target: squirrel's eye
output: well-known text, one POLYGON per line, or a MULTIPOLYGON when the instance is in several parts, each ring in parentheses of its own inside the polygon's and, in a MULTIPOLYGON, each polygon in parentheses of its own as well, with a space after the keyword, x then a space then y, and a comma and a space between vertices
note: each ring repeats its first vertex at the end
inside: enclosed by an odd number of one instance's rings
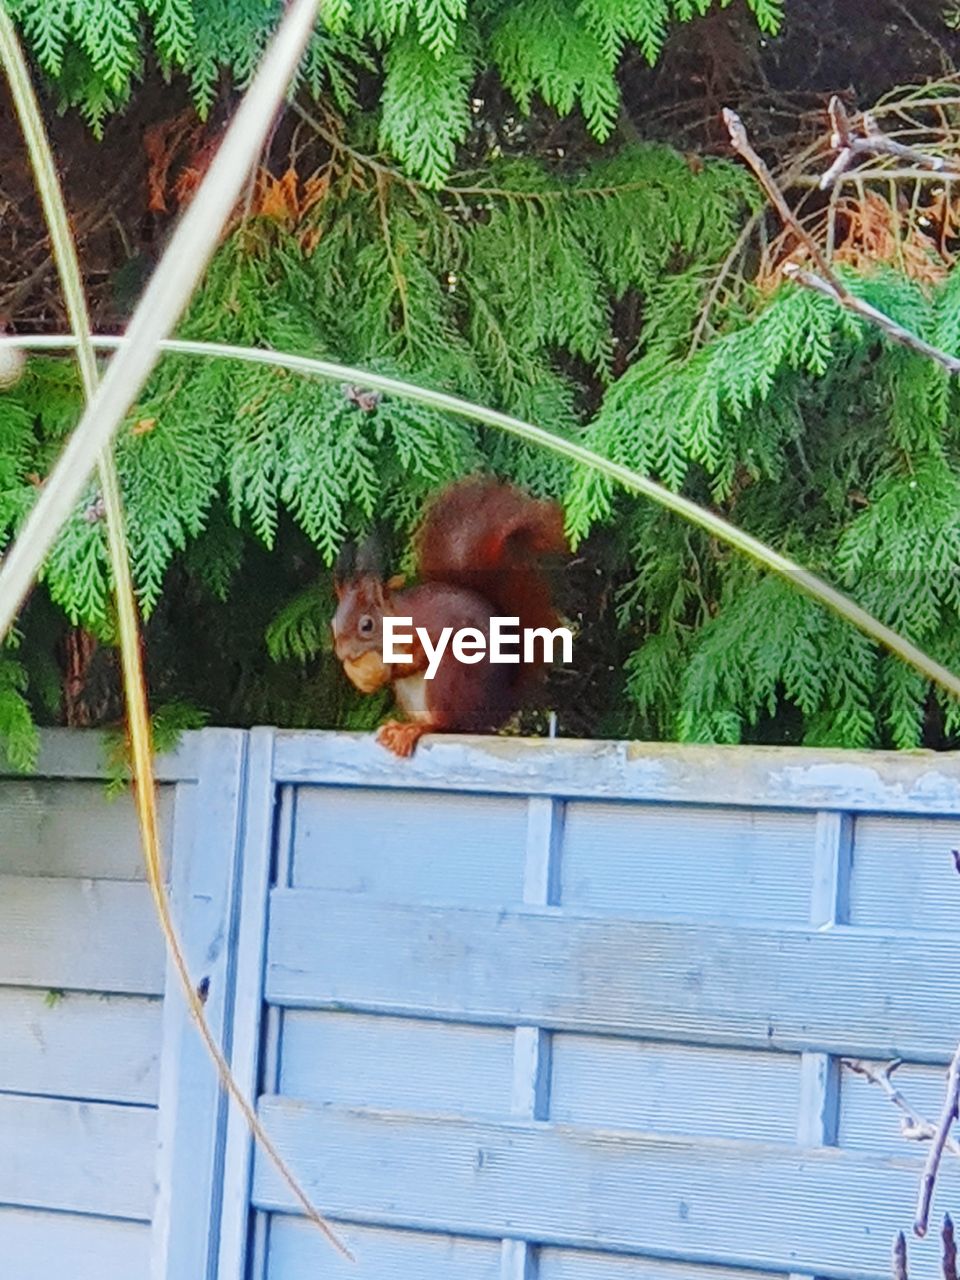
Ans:
POLYGON ((374 629, 374 619, 369 615, 365 615, 360 618, 358 625, 359 634, 366 636, 371 635, 374 629))

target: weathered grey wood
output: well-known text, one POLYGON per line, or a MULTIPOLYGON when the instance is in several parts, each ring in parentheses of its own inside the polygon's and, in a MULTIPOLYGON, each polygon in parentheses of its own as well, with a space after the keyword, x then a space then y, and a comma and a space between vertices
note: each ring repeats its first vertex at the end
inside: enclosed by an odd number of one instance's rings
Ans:
MULTIPOLYGON (((298 1218, 276 1217, 271 1223, 268 1275, 274 1280, 384 1280, 500 1280, 499 1251, 495 1241, 414 1230, 381 1229, 350 1224, 342 1229, 358 1260, 355 1264, 332 1253, 313 1227, 298 1218)), ((641 1256, 622 1256, 585 1250, 547 1248, 535 1249, 532 1274, 538 1280, 775 1280, 774 1273, 663 1261, 641 1256)))
MULTIPOLYGON (((48 734, 38 779, 0 778, 0 1207, 1 1280, 147 1280, 146 1221, 153 1212, 152 1280, 302 1280, 351 1274, 397 1280, 770 1280, 771 1275, 886 1280, 890 1234, 909 1222, 922 1150, 897 1134, 897 1113, 878 1089, 837 1070, 838 1055, 912 1058, 897 1080, 920 1109, 935 1113, 960 1011, 960 886, 949 850, 960 843, 960 770, 951 756, 435 738, 399 762, 364 735, 213 731, 190 736, 159 772, 174 784, 163 795, 173 905, 194 980, 206 979, 207 1012, 247 1094, 277 1090, 262 1111, 317 1204, 337 1218, 361 1265, 341 1265, 315 1230, 296 1216, 236 1114, 231 1118, 170 976, 142 876, 129 801, 106 803, 96 735, 48 734), (48 1008, 47 987, 68 992, 48 1008)), ((936 1241, 912 1246, 911 1280, 937 1277, 936 1241)), ((948 1160, 940 1192, 944 1208, 960 1198, 960 1166, 948 1160)))
POLYGON ((158 996, 164 989, 164 946, 146 884, 120 881, 0 876, 0 984, 158 996))
POLYGON ((540 1116, 585 1126, 634 1129, 655 1133, 735 1139, 748 1135, 751 1141, 794 1141, 802 1101, 800 1056, 792 1053, 701 1046, 621 1037, 583 1035, 558 1032, 552 1034, 552 1065, 548 1111, 540 1116))
POLYGON ((556 901, 567 907, 660 918, 673 916, 710 921, 806 923, 809 917, 811 867, 815 858, 817 815, 803 811, 781 811, 758 808, 575 800, 566 803, 562 852, 557 861, 561 892, 556 901))
POLYGON ((712 1266, 703 1267, 672 1261, 662 1261, 646 1257, 625 1257, 584 1250, 571 1251, 547 1247, 538 1251, 538 1267, 537 1280, 775 1280, 773 1273, 712 1266))
POLYGON ((152 1160, 156 1130, 156 1111, 152 1108, 77 1102, 0 1094, 0 1203, 146 1221, 150 1218, 154 1195, 152 1160))
MULTIPOLYGON (((42 778, 105 779, 112 775, 105 746, 107 736, 101 731, 51 728, 43 730, 40 736, 40 753, 35 775, 42 778)), ((157 757, 155 775, 159 782, 174 782, 197 779, 198 774, 198 754, 203 737, 222 733, 220 729, 205 729, 183 735, 174 751, 157 757)), ((0 775, 17 773, 8 765, 0 764, 0 775)))
MULTIPOLYGON (((236 969, 233 988, 236 1010, 233 1024, 230 1063, 239 1089, 252 1104, 256 1099, 260 1062, 263 1009, 263 964, 266 941, 266 912, 271 873, 271 859, 277 791, 274 779, 274 731, 267 729, 252 730, 248 750, 240 858, 241 886, 236 969)), ((229 1110, 225 1139, 222 1207, 217 1265, 219 1280, 239 1280, 246 1276, 251 1207, 249 1194, 253 1159, 253 1139, 246 1122, 236 1107, 229 1110)))
POLYGON ((932 752, 860 752, 751 747, 703 747, 665 743, 584 742, 576 740, 441 736, 423 739, 411 760, 399 760, 379 746, 370 734, 282 731, 277 734, 276 773, 277 781, 475 792, 785 808, 930 814, 960 813, 960 769, 952 755, 932 752))
POLYGON ((353 1106, 498 1114, 510 1100, 514 1069, 512 1029, 324 1011, 284 1009, 278 1091, 307 1101, 353 1106))
POLYGON ((73 992, 51 999, 45 991, 22 988, 0 988, 0 1091, 39 1094, 69 1098, 147 1104, 156 1104, 161 1037, 161 1005, 158 999, 127 996, 103 996, 73 992))
MULTIPOLYGON (((908 1213, 922 1164, 921 1156, 865 1157, 834 1149, 805 1150, 784 1145, 657 1137, 626 1131, 572 1128, 530 1121, 492 1122, 317 1108, 271 1096, 261 1102, 261 1116, 309 1189, 334 1215, 362 1221, 498 1237, 507 1225, 511 1234, 541 1243, 648 1253, 687 1261, 779 1270, 787 1259, 797 1271, 844 1280, 884 1280, 889 1274, 890 1207, 899 1204, 908 1213)), ((257 1160, 253 1198, 260 1207, 291 1211, 291 1200, 264 1161, 257 1160)), ((960 1172, 945 1166, 941 1195, 948 1204, 960 1195, 960 1172)))
POLYGON ((597 1033, 628 1034, 681 1041, 946 1060, 951 1048, 943 1026, 960 1024, 960 936, 885 933, 871 930, 710 926, 579 914, 555 909, 496 911, 480 908, 408 906, 319 891, 274 890, 271 899, 266 998, 283 1005, 335 1008, 512 1025, 527 1024, 597 1033))
MULTIPOLYGON (((7 778, 0 780, 0 874, 123 879, 144 879, 144 872, 136 814, 129 792, 110 799, 101 781, 7 778)), ((162 847, 169 850, 173 819, 174 787, 160 787, 158 799, 162 847)))
MULTIPOLYGON (((334 1253, 313 1226, 299 1219, 284 1217, 271 1220, 266 1275, 275 1280, 373 1280, 500 1280, 500 1249, 495 1241, 460 1237, 451 1234, 371 1228, 349 1224, 343 1228, 343 1235, 358 1259, 355 1263, 334 1253)), ((711 1280, 728 1280, 715 1275, 711 1280)))
MULTIPOLYGON (((157 1158, 158 1194, 154 1213, 151 1270, 152 1280, 179 1280, 184 1276, 208 1276, 214 1269, 220 1218, 226 1102, 216 1069, 198 1035, 172 958, 167 958, 157 1158)), ((223 730, 200 740, 199 781, 180 788, 172 846, 171 910, 193 987, 204 986, 206 1023, 216 1043, 228 1052, 232 1015, 239 862, 247 734, 223 730)))
POLYGON ((140 1223, 0 1206, 0 1248, 3 1256, 2 1273, 5 1280, 91 1280, 136 1280, 148 1272, 149 1228, 140 1223))

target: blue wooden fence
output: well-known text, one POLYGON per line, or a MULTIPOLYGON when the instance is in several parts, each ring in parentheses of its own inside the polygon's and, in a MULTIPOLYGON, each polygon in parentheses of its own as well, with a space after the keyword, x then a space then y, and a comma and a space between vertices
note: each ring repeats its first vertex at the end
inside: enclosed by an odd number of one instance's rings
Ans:
MULTIPOLYGON (((960 770, 950 757, 467 739, 429 741, 410 762, 396 762, 365 736, 209 730, 192 736, 160 767, 171 895, 194 975, 208 980, 207 1016, 278 1146, 359 1259, 342 1261, 303 1218, 222 1097, 167 968, 139 863, 131 805, 104 799, 98 744, 77 734, 48 734, 38 778, 0 780, 0 1272, 6 1280, 440 1280, 753 1280, 784 1275, 886 1280, 892 1233, 910 1225, 923 1150, 900 1136, 896 1109, 841 1059, 905 1060, 895 1079, 919 1111, 938 1113, 945 1065, 960 1033, 960 883, 950 851, 960 844, 960 770)), ((936 1241, 911 1244, 913 1280, 938 1276, 936 1241)), ((936 1206, 960 1211, 960 1178, 949 1157, 936 1206)))

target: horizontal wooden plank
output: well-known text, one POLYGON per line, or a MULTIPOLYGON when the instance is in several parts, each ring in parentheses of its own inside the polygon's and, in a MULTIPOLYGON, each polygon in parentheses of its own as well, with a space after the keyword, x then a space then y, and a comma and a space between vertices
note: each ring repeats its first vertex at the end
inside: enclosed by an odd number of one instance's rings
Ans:
MULTIPOLYGON (((816 1150, 583 1129, 526 1121, 500 1123, 321 1108, 271 1096, 261 1100, 260 1113, 266 1127, 316 1203, 336 1218, 495 1237, 508 1236, 548 1244, 644 1253, 677 1260, 802 1273, 845 1280, 882 1280, 889 1275, 889 1242, 897 1229, 909 1224, 923 1157, 868 1157, 826 1148, 816 1150)), ((267 1162, 257 1157, 253 1200, 262 1209, 294 1211, 288 1192, 267 1162)), ((960 1189, 960 1172, 952 1165, 943 1171, 939 1195, 944 1204, 956 1203, 960 1189)), ((932 1257, 936 1244, 918 1244, 912 1276, 924 1276, 923 1258, 932 1257)))
POLYGON ((409 901, 441 899, 491 905, 521 900, 528 808, 523 798, 390 791, 376 788, 364 789, 321 787, 298 789, 292 843, 292 882, 296 887, 341 890, 409 901))
POLYGON ((0 1206, 0 1247, 3 1256, 2 1273, 5 1280, 54 1280, 61 1277, 71 1280, 149 1280, 150 1229, 146 1224, 118 1220, 0 1206))
MULTIPOLYGON (((39 760, 33 776, 50 778, 107 779, 111 773, 106 747, 107 735, 102 731, 59 728, 41 730, 39 760)), ((159 782, 194 780, 198 777, 203 738, 213 735, 236 736, 242 731, 229 729, 211 728, 183 734, 174 750, 156 757, 155 776, 159 782)), ((17 776, 17 771, 5 763, 0 765, 0 775, 17 776)))
POLYGON ((325 1011, 288 1010, 283 1019, 280 1048, 280 1091, 304 1100, 353 1106, 395 1107, 407 1110, 466 1110, 499 1114, 509 1102, 513 1076, 514 1038, 512 1030, 325 1011))
POLYGON ((0 876, 0 984, 149 995, 162 994, 164 987, 164 947, 147 886, 139 882, 0 876))
POLYGON ((151 1108, 68 1101, 0 1094, 0 1204, 22 1206, 145 1221, 151 1217, 154 1193, 156 1111, 151 1108))
POLYGON ((399 761, 377 744, 373 734, 282 731, 276 737, 275 777, 284 782, 546 795, 763 807, 941 814, 960 813, 960 773, 951 754, 810 750, 789 748, 691 746, 668 743, 642 743, 440 735, 423 739, 411 759, 399 761))
POLYGON ((890 928, 955 929, 960 919, 960 885, 951 850, 960 847, 960 815, 953 818, 929 817, 923 818, 880 815, 860 815, 855 821, 852 866, 849 889, 849 918, 852 923, 890 928))
POLYGON ((632 1035, 643 1038, 946 1061, 953 1047, 945 1028, 960 1024, 960 935, 891 933, 841 927, 826 930, 661 922, 536 908, 512 910, 380 903, 357 895, 277 889, 271 895, 266 988, 268 1001, 287 1006, 334 1008, 489 1023, 632 1035))
MULTIPOLYGON (((571 801, 563 808, 560 903, 571 908, 670 918, 808 924, 817 814, 804 812, 645 803, 571 801)), ((449 894, 434 892, 432 900, 451 901, 449 894)), ((407 894, 397 894, 398 900, 409 901, 407 894)))
POLYGON ((415 1231, 402 1231, 350 1225, 338 1231, 357 1259, 355 1263, 334 1252, 314 1226, 303 1220, 284 1216, 271 1219, 265 1280, 342 1280, 502 1280, 499 1244, 494 1241, 415 1231))
MULTIPOLYGON (((298 1218, 275 1214, 271 1218, 268 1240, 266 1280, 401 1280, 504 1280, 500 1241, 410 1230, 379 1228, 338 1223, 338 1232, 355 1255, 356 1263, 332 1252, 329 1245, 312 1224, 298 1218)), ((637 1256, 548 1247, 534 1251, 536 1280, 776 1280, 775 1273, 715 1266, 698 1266, 637 1256)))
MULTIPOLYGON (((793 1142, 797 1131, 801 1092, 800 1056, 793 1054, 642 1041, 609 1036, 583 1036, 556 1032, 550 1042, 549 1116, 556 1121, 705 1137, 738 1138, 748 1134, 752 1140, 793 1142)), ((441 1109, 419 1102, 404 1109, 422 1111, 441 1109)))
POLYGON ((68 993, 53 1000, 44 991, 25 988, 0 988, 0 1091, 104 1101, 156 1104, 161 1033, 161 1003, 153 998, 68 993))
POLYGON ((632 1256, 621 1256, 582 1250, 545 1248, 537 1251, 536 1280, 775 1280, 775 1273, 750 1271, 719 1266, 693 1266, 689 1264, 632 1256))
MULTIPOLYGON (((5 779, 0 780, 0 874, 123 879, 144 879, 144 873, 136 814, 130 794, 111 799, 101 782, 52 779, 5 779)), ((158 788, 158 803, 162 848, 169 853, 176 788, 169 785, 158 788)))

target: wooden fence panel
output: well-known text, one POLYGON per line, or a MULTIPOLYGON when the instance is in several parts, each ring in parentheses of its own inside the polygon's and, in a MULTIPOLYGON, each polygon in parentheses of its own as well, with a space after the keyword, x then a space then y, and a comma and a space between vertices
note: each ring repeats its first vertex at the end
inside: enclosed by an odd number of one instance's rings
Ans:
MULTIPOLYGON (((887 1280, 893 1232, 909 1228, 924 1151, 900 1136, 896 1109, 842 1060, 904 1058, 898 1081, 919 1110, 936 1114, 960 1019, 960 885, 951 850, 960 845, 960 770, 950 756, 468 739, 427 740, 408 762, 389 757, 367 735, 257 731, 192 733, 159 768, 170 896, 193 982, 203 983, 209 1023, 279 1148, 356 1254, 357 1266, 340 1259, 302 1216, 223 1094, 181 998, 143 880, 130 801, 107 801, 98 746, 88 735, 48 734, 37 778, 0 778, 0 1252, 4 1280, 315 1280, 771 1280, 776 1276, 887 1280)), ((911 1280, 939 1276, 936 1239, 911 1246, 911 1280)), ((936 1209, 960 1210, 960 1165, 947 1159, 936 1209)))
MULTIPOLYGON (((236 1136, 247 1161, 227 1196, 254 1209, 246 1235, 235 1221, 226 1280, 301 1280, 308 1275, 533 1280, 732 1280, 779 1275, 887 1280, 892 1234, 910 1225, 923 1152, 897 1134, 898 1115, 879 1091, 841 1066, 843 1057, 905 1058, 904 1085, 935 1113, 960 1021, 960 886, 950 850, 960 844, 960 774, 950 757, 603 744, 436 740, 400 764, 362 736, 279 733, 269 743, 276 823, 258 826, 259 897, 242 902, 254 953, 246 981, 263 976, 247 1046, 262 1042, 254 1086, 263 1122, 316 1201, 333 1216, 360 1262, 353 1270, 325 1251, 269 1165, 236 1136)), ((935 1241, 913 1246, 911 1276, 931 1280, 940 1273, 935 1241)), ((960 1178, 951 1161, 944 1170, 938 1204, 960 1206, 960 1178)))
MULTIPOLYGON (((141 864, 137 828, 131 797, 108 798, 103 746, 95 734, 45 733, 37 777, 0 777, 0 1271, 5 1280, 174 1280, 211 1278, 220 1207, 224 1109, 215 1075, 196 1043, 170 970, 141 864)), ((208 1009, 216 1034, 225 1035, 234 957, 230 944, 235 900, 239 816, 246 734, 214 730, 190 735, 176 753, 158 762, 161 828, 172 903, 192 971, 209 979, 208 1009)))

